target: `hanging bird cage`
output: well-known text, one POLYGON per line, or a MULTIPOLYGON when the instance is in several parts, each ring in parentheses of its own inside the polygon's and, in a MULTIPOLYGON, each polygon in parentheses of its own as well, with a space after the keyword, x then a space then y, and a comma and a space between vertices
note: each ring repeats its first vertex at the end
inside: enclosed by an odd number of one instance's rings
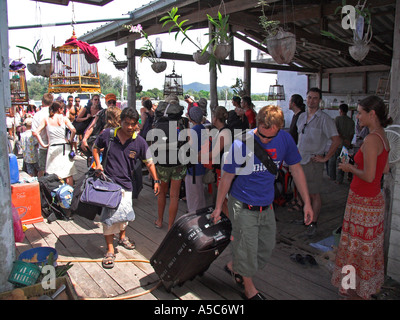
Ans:
POLYGON ((279 85, 276 81, 276 84, 274 85, 270 85, 269 90, 268 96, 268 100, 285 100, 285 96, 284 87, 283 85, 279 85))
POLYGON ((25 73, 25 65, 22 65, 20 69, 15 70, 15 68, 9 70, 10 85, 11 93, 11 101, 12 105, 25 105, 29 104, 29 99, 25 73))
POLYGON ((167 96, 171 94, 177 95, 183 95, 183 87, 182 76, 175 74, 175 70, 173 66, 173 69, 172 74, 168 75, 165 76, 164 89, 164 96, 167 96))
POLYGON ((74 31, 72 37, 63 45, 59 47, 52 46, 51 59, 51 74, 49 78, 49 88, 48 92, 53 93, 100 93, 101 91, 100 80, 97 61, 99 61, 96 48, 76 39, 75 33, 74 31))

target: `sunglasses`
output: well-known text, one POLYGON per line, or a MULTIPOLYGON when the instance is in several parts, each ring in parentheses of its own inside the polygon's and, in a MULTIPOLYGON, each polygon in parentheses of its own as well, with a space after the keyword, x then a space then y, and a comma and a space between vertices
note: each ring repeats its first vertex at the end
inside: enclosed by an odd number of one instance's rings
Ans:
POLYGON ((278 134, 280 130, 277 130, 279 131, 275 134, 277 135, 271 136, 266 136, 261 133, 260 128, 259 129, 258 127, 257 132, 262 138, 267 139, 271 139, 275 138, 278 134))
POLYGON ((303 135, 305 133, 305 129, 307 125, 307 123, 305 123, 303 128, 301 132, 303 135))

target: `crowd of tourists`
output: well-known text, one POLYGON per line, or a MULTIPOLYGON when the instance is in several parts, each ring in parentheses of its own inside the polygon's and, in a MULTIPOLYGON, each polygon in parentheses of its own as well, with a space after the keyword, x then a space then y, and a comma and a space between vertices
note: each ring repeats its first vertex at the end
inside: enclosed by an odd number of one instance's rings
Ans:
POLYGON ((107 108, 102 108, 98 95, 93 95, 87 106, 81 107, 79 97, 68 96, 68 101, 54 100, 51 94, 44 94, 40 110, 30 108, 24 111, 17 107, 17 113, 8 115, 7 122, 10 138, 19 140, 27 172, 38 177, 54 173, 73 187, 76 170, 73 159, 76 154, 84 156, 96 171, 104 173, 124 189, 124 195, 119 208, 111 214, 123 209, 128 219, 111 224, 103 224, 107 250, 103 260, 103 268, 113 268, 115 259, 113 235, 119 234, 118 244, 132 250, 137 245, 125 235, 127 224, 134 219, 134 201, 132 202, 132 173, 137 160, 147 167, 157 201, 157 216, 154 221, 154 228, 173 228, 180 199, 185 199, 188 213, 206 207, 207 192, 212 196, 214 208, 212 217, 216 223, 224 213, 232 222, 232 257, 224 269, 243 286, 246 299, 261 300, 266 299, 253 282, 254 275, 267 264, 275 245, 276 229, 273 203, 275 175, 261 155, 251 151, 251 145, 260 145, 267 159, 278 169, 284 163, 292 176, 298 196, 288 203, 288 210, 302 211, 305 217, 300 222, 307 227, 307 234, 310 238, 316 235, 320 212, 323 205, 320 193, 323 185, 323 175, 325 169, 330 179, 339 184, 343 183, 345 173, 351 181, 332 281, 342 295, 367 299, 379 290, 384 281, 383 234, 384 200, 380 186, 383 174, 387 173, 389 147, 384 128, 391 123, 387 108, 379 97, 371 96, 360 101, 357 109, 356 124, 348 115, 348 105, 340 105, 340 115, 334 119, 319 108, 323 93, 317 88, 309 88, 305 101, 298 93, 291 97, 288 108, 294 112, 290 128, 285 131, 283 111, 279 106, 267 105, 256 112, 249 96, 233 98, 232 103, 235 109, 230 111, 220 105, 211 108, 211 121, 207 120, 207 99, 196 101, 189 95, 183 96, 187 106, 186 111, 177 97, 172 95, 157 104, 148 98, 142 98, 142 107, 138 112, 135 107, 129 106, 122 110, 116 107, 115 94, 106 95, 107 108), (356 271, 356 289, 344 289, 342 285, 342 267, 352 264, 356 271), (9 118, 18 119, 15 138, 9 118), (169 199, 167 227, 163 223, 168 195, 169 199), (343 149, 352 150, 354 157, 341 157, 343 149), (101 155, 107 153, 107 163, 102 162, 101 155), (252 139, 250 145, 243 137, 252 139))

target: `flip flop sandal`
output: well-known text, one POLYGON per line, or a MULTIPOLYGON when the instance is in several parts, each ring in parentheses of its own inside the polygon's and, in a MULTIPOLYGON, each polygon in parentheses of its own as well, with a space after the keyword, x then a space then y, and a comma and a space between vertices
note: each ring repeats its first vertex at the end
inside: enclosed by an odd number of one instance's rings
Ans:
POLYGON ((294 253, 290 255, 290 259, 293 261, 303 265, 305 265, 306 261, 304 257, 300 254, 296 254, 294 253))
POLYGON ((103 268, 108 269, 110 269, 114 267, 115 255, 116 254, 110 253, 106 253, 102 261, 102 264, 103 268))
POLYGON ((154 224, 155 228, 160 229, 162 228, 162 224, 160 227, 156 222, 157 222, 155 219, 154 224))
POLYGON ((307 253, 304 258, 307 263, 313 266, 317 266, 318 264, 314 257, 312 255, 308 254, 307 253))
POLYGON ((229 269, 227 265, 225 265, 224 270, 226 272, 231 276, 233 280, 236 284, 243 285, 243 277, 239 274, 238 274, 233 271, 229 269))
POLYGON ((134 241, 130 241, 129 238, 126 237, 124 238, 120 240, 119 240, 118 244, 122 246, 126 249, 128 250, 132 250, 136 248, 134 241))

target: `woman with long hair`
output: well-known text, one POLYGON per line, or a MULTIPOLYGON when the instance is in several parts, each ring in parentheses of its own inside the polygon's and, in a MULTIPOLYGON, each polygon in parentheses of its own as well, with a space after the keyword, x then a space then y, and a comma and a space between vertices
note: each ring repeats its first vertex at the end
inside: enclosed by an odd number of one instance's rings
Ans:
POLYGON ((353 174, 353 179, 350 188, 344 216, 341 235, 332 278, 332 284, 339 288, 339 293, 349 298, 361 299, 368 299, 380 289, 384 281, 384 210, 385 206, 384 197, 381 191, 381 181, 383 174, 389 171, 388 159, 389 145, 384 129, 388 125, 392 123, 392 119, 388 115, 388 109, 381 98, 374 96, 370 96, 359 102, 357 118, 361 126, 367 126, 370 133, 366 136, 361 147, 354 157, 355 164, 345 162, 339 163, 339 169, 353 174), (352 276, 354 281, 347 281, 352 276), (349 269, 351 274, 347 275, 349 269))
POLYGON ((51 174, 56 174, 60 179, 64 179, 67 184, 73 187, 73 175, 77 173, 73 159, 70 159, 69 155, 72 149, 71 147, 76 131, 69 119, 63 115, 64 104, 55 100, 49 109, 49 117, 44 119, 36 130, 32 133, 38 140, 41 146, 48 149, 46 164, 46 173, 51 174), (48 144, 45 145, 39 133, 46 128, 48 139, 48 144), (69 141, 65 138, 66 126, 71 132, 69 141))

